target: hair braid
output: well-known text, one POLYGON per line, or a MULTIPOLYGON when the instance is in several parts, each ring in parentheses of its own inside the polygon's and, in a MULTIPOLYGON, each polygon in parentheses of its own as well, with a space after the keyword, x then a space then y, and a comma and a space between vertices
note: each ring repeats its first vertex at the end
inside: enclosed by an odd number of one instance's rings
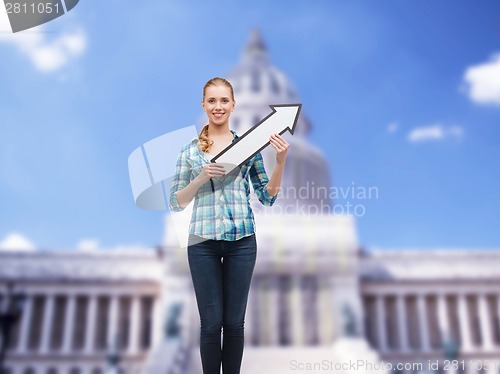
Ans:
POLYGON ((203 152, 207 152, 210 147, 213 143, 214 142, 210 140, 208 136, 208 124, 204 126, 199 135, 198 148, 203 152))

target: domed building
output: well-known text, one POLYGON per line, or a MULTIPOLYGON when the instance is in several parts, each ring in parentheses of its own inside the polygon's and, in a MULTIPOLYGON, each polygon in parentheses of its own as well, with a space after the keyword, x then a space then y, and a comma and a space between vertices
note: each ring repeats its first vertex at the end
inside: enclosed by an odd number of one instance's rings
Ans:
MULTIPOLYGON (((281 71, 271 64, 266 47, 259 31, 255 28, 242 54, 240 64, 226 76, 233 86, 237 105, 230 119, 230 127, 240 135, 243 134, 271 112, 270 105, 300 103, 300 99, 292 83, 281 71)), ((287 131, 284 136, 291 145, 287 158, 287 162, 282 184, 282 193, 276 203, 278 207, 273 210, 282 210, 287 205, 287 211, 291 212, 297 208, 306 205, 323 206, 326 213, 330 212, 331 203, 327 191, 330 191, 330 174, 328 164, 321 151, 307 141, 307 136, 312 127, 307 117, 307 108, 301 112, 293 137, 287 131), (315 195, 307 193, 313 189, 319 193, 315 195), (303 191, 302 198, 298 199, 299 191, 303 191)), ((270 146, 261 152, 265 162, 266 170, 274 170, 274 149, 270 146)), ((259 204, 254 204, 254 209, 259 210, 263 208, 259 204)))

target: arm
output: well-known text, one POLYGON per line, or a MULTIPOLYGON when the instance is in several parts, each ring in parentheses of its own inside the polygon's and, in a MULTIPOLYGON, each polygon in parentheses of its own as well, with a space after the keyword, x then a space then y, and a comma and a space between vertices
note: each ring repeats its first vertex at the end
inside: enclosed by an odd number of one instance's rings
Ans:
POLYGON ((283 173, 286 161, 287 152, 289 145, 281 136, 277 134, 272 134, 270 140, 270 144, 275 148, 276 152, 276 164, 270 179, 267 185, 267 192, 272 196, 276 196, 280 189, 282 178, 283 173))
POLYGON ((270 179, 268 183, 266 188, 268 193, 272 196, 276 196, 279 193, 281 185, 282 176, 284 169, 284 163, 282 164, 276 164, 270 179))
POLYGON ((192 200, 201 186, 213 177, 218 177, 224 175, 224 166, 222 165, 211 163, 213 164, 204 165, 202 170, 199 175, 192 180, 190 180, 192 171, 191 166, 187 160, 187 150, 183 150, 179 155, 176 165, 176 173, 174 177, 170 191, 170 209, 175 212, 182 211, 192 200))
POLYGON ((288 143, 278 135, 272 135, 270 142, 277 151, 277 162, 272 174, 271 179, 268 179, 263 162, 262 155, 258 153, 250 170, 250 176, 254 190, 260 202, 266 206, 272 206, 274 203, 280 190, 281 181, 286 159, 286 152, 288 148, 288 143))
POLYGON ((175 173, 170 190, 169 199, 169 206, 171 211, 178 212, 183 210, 185 207, 185 205, 179 203, 177 196, 178 192, 186 187, 190 183, 191 173, 191 166, 188 161, 186 153, 189 151, 186 149, 182 149, 177 159, 175 173))
POLYGON ((202 183, 198 176, 190 182, 182 189, 178 191, 175 195, 179 208, 184 209, 190 203, 200 188, 204 183, 202 183))

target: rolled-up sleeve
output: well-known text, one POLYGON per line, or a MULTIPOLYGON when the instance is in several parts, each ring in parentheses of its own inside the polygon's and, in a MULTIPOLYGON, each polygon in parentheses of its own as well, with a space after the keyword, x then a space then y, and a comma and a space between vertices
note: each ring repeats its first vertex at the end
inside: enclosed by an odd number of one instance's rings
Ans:
POLYGON ((178 212, 184 209, 179 203, 177 199, 177 193, 188 185, 190 181, 191 171, 191 167, 188 161, 188 156, 187 158, 188 148, 183 148, 179 154, 176 163, 176 168, 175 173, 170 190, 169 197, 169 206, 171 211, 178 212))
POLYGON ((273 196, 267 191, 267 185, 269 181, 264 165, 263 160, 261 153, 258 153, 255 157, 252 165, 249 172, 253 188, 257 196, 259 201, 265 206, 272 206, 276 200, 278 194, 273 196))

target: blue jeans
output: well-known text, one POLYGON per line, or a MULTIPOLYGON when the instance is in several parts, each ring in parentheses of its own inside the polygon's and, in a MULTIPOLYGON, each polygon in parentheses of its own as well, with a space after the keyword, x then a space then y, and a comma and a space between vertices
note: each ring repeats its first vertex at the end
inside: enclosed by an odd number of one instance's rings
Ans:
POLYGON ((255 235, 248 236, 236 241, 212 240, 200 241, 199 237, 190 234, 188 245, 188 261, 200 316, 200 349, 202 365, 204 374, 220 374, 221 363, 224 374, 239 374, 242 360, 244 343, 244 319, 250 285, 255 264, 257 251, 255 235), (223 329, 223 343, 221 348, 221 329, 223 329))

